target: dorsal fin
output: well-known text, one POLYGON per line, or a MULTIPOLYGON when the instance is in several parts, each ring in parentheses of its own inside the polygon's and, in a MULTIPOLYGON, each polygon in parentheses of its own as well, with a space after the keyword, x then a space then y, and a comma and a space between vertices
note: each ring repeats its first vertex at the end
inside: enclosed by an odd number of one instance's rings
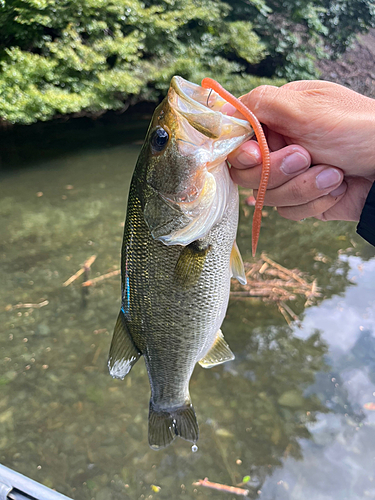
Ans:
POLYGON ((226 342, 222 333, 219 328, 214 343, 209 351, 199 362, 200 365, 205 368, 210 368, 212 367, 230 360, 233 360, 235 357, 233 353, 226 342))
POLYGON ((139 358, 141 354, 135 346, 127 327, 123 311, 120 310, 115 327, 109 354, 108 365, 109 371, 112 377, 122 379, 126 376, 139 358))
POLYGON ((236 278, 242 285, 246 285, 247 281, 245 273, 243 261, 239 250, 236 241, 235 241, 233 245, 230 257, 230 263, 231 267, 232 277, 236 278))

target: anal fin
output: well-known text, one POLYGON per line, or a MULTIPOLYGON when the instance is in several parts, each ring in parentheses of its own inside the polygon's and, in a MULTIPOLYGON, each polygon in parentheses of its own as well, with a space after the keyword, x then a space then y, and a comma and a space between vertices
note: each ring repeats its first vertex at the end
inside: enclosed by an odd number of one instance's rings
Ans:
POLYGON ((220 329, 219 329, 216 335, 215 341, 213 345, 209 351, 198 363, 204 368, 210 368, 217 365, 234 359, 235 357, 224 338, 224 337, 220 329))
POLYGON ((245 273, 243 261, 239 250, 236 241, 235 241, 233 245, 230 257, 230 261, 232 276, 238 280, 241 285, 246 285, 247 281, 245 273))
POLYGON ((124 379, 141 355, 141 354, 135 346, 127 327, 123 311, 120 310, 115 327, 109 354, 108 363, 109 373, 115 378, 124 379))

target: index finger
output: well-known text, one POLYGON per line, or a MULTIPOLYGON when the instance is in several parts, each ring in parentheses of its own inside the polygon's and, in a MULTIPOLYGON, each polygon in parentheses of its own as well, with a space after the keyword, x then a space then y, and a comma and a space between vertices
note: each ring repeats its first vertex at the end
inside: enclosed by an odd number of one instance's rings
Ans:
MULTIPOLYGON (((273 189, 284 184, 294 177, 309 169, 311 161, 309 153, 303 148, 297 145, 291 145, 279 150, 271 153, 270 156, 271 163, 270 174, 268 185, 268 189, 273 189)), ((254 141, 249 141, 236 150, 228 159, 233 167, 230 171, 231 176, 235 183, 247 188, 258 189, 261 177, 262 167, 261 162, 244 165, 245 162, 250 162, 254 161, 253 157, 246 154, 249 147, 254 148, 250 143, 254 141)))

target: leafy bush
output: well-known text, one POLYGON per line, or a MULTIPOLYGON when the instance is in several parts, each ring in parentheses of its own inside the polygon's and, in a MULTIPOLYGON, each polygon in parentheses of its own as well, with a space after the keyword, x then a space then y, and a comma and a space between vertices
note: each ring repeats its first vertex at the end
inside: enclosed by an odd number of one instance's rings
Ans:
POLYGON ((375 27, 375 3, 371 0, 227 0, 232 9, 229 19, 252 19, 253 27, 255 32, 266 46, 267 56, 257 68, 258 74, 271 77, 277 76, 288 80, 317 78, 319 74, 316 68, 315 62, 320 59, 339 56, 355 39, 358 33, 364 33, 371 27, 375 27))
POLYGON ((158 100, 165 93, 172 75, 178 74, 198 83, 205 75, 216 78, 232 92, 241 94, 262 83, 280 84, 287 79, 316 77, 314 61, 328 52, 335 54, 343 51, 355 32, 363 31, 374 22, 375 16, 372 0, 339 0, 332 2, 325 0, 227 0, 101 0, 0 0, 0 117, 5 121, 26 124, 64 114, 99 113, 109 109, 123 108, 125 104, 145 100, 158 100), (361 12, 356 18, 356 9, 361 12))

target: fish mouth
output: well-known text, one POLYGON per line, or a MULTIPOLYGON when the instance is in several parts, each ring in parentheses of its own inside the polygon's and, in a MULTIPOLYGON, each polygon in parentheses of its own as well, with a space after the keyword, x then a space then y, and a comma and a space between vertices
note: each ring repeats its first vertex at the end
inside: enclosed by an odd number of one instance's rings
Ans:
POLYGON ((212 90, 201 87, 178 76, 173 76, 164 106, 158 113, 158 120, 171 131, 169 144, 171 160, 167 174, 172 181, 167 187, 161 182, 158 190, 151 184, 158 194, 147 201, 143 212, 153 238, 167 245, 187 245, 194 241, 205 237, 213 226, 223 219, 227 206, 238 197, 237 189, 230 177, 226 163, 226 159, 229 154, 254 134, 253 130, 248 121, 225 115, 221 111, 223 106, 227 101, 212 90))
MULTIPOLYGON (((180 117, 185 119, 181 121, 180 133, 177 139, 183 143, 197 146, 195 137, 191 137, 191 129, 185 131, 182 124, 186 120, 190 126, 207 138, 213 140, 213 145, 220 146, 220 157, 225 157, 234 149, 248 138, 254 134, 253 130, 249 123, 245 120, 226 115, 221 112, 222 107, 227 101, 220 96, 213 90, 204 88, 186 80, 179 76, 174 76, 171 81, 168 97, 169 104, 180 117)), ((212 158, 211 160, 218 160, 221 158, 212 158)))

